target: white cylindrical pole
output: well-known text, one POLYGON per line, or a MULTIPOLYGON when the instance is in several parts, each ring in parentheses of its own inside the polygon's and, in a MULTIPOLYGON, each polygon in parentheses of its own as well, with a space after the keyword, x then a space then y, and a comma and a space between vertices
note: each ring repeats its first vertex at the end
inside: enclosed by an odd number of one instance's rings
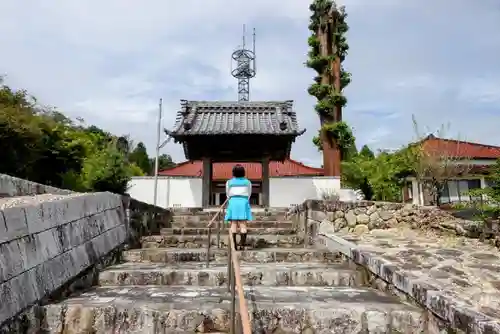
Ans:
POLYGON ((161 131, 162 109, 162 99, 160 99, 159 102, 158 118, 157 129, 157 138, 156 147, 155 166, 155 170, 154 177, 155 175, 154 184, 154 206, 158 205, 157 204, 158 181, 158 179, 159 159, 160 143, 161 131))

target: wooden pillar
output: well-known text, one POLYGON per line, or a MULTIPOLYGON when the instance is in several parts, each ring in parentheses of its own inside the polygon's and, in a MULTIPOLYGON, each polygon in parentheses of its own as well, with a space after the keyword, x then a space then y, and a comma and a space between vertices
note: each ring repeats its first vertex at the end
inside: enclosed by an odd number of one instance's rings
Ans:
MULTIPOLYGON (((333 176, 334 172, 334 147, 332 142, 324 131, 321 131, 320 136, 322 148, 323 158, 323 162, 324 176, 333 176)), ((331 36, 327 35, 329 31, 320 26, 318 29, 317 34, 320 44, 320 52, 321 56, 326 57, 330 56, 332 54, 331 47, 331 36)), ((331 73, 327 70, 321 74, 321 84, 326 85, 332 85, 331 78, 331 73)), ((321 126, 330 123, 334 121, 333 115, 328 116, 326 115, 320 115, 320 122, 321 126)), ((324 22, 328 22, 327 18, 324 22)))
POLYGON ((202 161, 202 205, 204 208, 209 206, 210 204, 210 200, 212 181, 212 162, 210 158, 203 158, 202 161))
MULTIPOLYGON (((335 59, 331 67, 332 71, 332 75, 334 83, 333 84, 336 94, 342 94, 341 83, 341 62, 336 47, 332 44, 332 50, 335 54, 335 59)), ((342 157, 340 148, 336 142, 333 143, 332 158, 332 175, 339 177, 341 176, 341 163, 342 157)), ((342 105, 336 105, 335 108, 334 122, 342 122, 342 105)), ((332 30, 329 35, 333 36, 332 30)), ((331 25, 331 31, 333 28, 331 25)))
POLYGON ((262 205, 265 207, 269 207, 270 201, 270 191, 269 170, 269 164, 270 160, 267 157, 262 160, 262 205))

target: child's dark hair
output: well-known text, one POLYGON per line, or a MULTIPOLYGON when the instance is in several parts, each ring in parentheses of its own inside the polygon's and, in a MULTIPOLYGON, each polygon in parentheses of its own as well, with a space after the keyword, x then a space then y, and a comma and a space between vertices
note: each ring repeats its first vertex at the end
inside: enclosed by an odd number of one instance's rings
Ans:
POLYGON ((238 164, 233 167, 232 172, 233 177, 240 178, 245 177, 245 170, 243 166, 239 164, 238 164))

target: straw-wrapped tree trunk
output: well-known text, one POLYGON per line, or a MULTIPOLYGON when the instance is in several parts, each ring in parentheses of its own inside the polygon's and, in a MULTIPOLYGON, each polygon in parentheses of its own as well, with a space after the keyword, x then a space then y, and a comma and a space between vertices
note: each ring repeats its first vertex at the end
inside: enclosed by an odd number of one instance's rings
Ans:
POLYGON ((347 101, 343 94, 343 90, 350 82, 350 73, 344 70, 342 64, 347 53, 348 47, 345 35, 348 30, 346 19, 347 15, 344 7, 337 7, 332 0, 314 0, 310 7, 311 13, 309 29, 312 31, 308 41, 310 48, 307 66, 315 70, 318 75, 314 78, 314 82, 307 91, 318 99, 315 109, 320 119, 320 128, 318 136, 313 139, 314 144, 323 152, 323 167, 327 176, 340 176, 340 167, 342 159, 355 143, 351 128, 342 120, 342 109, 347 101))

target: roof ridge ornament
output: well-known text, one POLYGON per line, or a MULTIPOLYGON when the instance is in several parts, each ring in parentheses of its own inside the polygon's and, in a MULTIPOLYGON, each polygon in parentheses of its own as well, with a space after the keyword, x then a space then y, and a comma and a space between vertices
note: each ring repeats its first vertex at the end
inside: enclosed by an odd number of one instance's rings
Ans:
POLYGON ((276 106, 275 109, 277 119, 279 123, 279 127, 281 131, 285 131, 287 128, 287 124, 284 119, 282 110, 282 106, 276 106))
POLYGON ((184 120, 184 128, 185 130, 189 130, 192 128, 192 124, 196 114, 197 110, 197 106, 193 106, 187 110, 189 111, 188 112, 184 120))

